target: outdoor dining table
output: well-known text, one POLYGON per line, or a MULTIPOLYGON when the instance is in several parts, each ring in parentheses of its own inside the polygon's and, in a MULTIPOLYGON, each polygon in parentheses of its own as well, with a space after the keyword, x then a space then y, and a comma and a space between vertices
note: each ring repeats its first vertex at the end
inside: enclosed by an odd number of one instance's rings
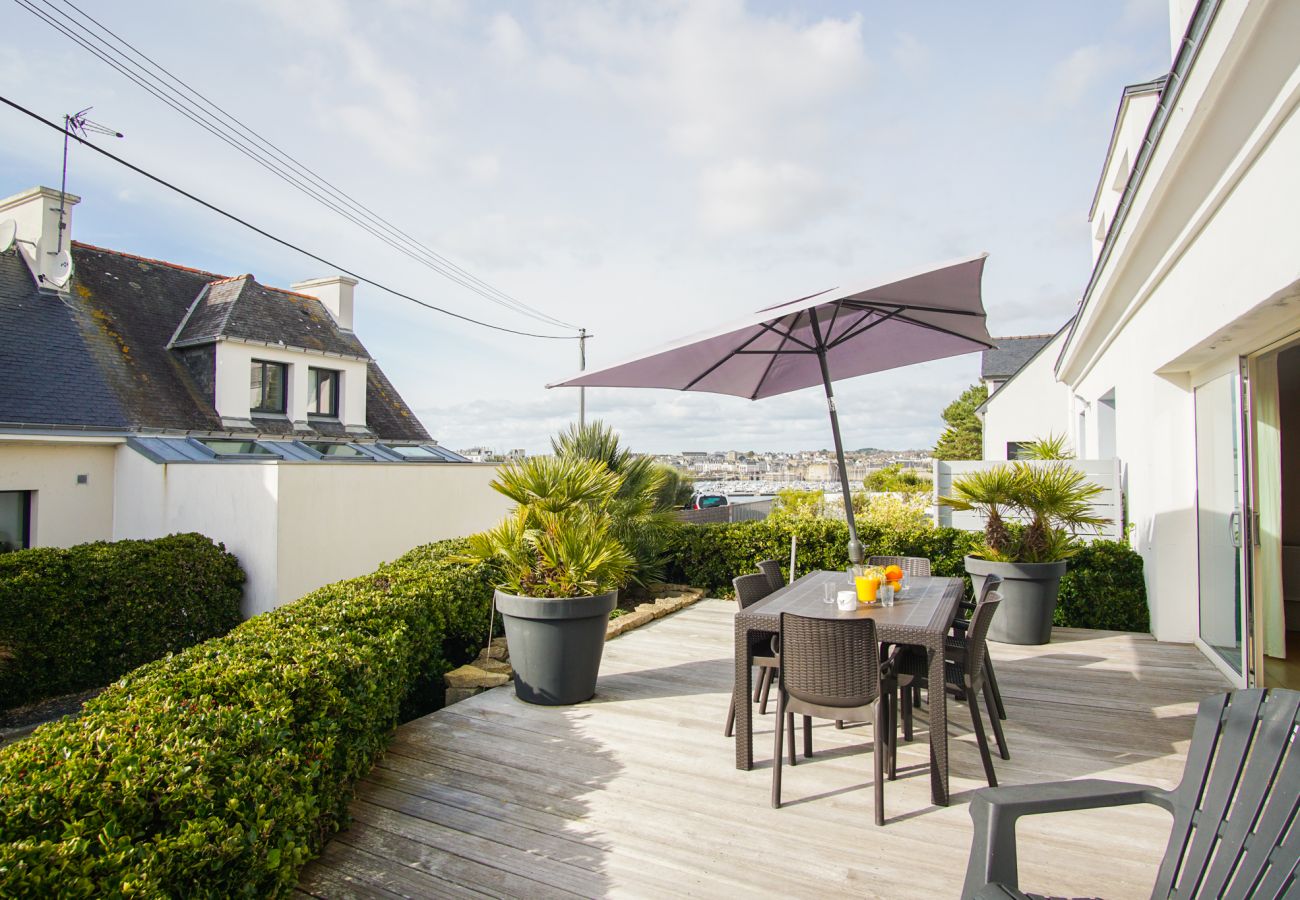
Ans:
MULTIPOLYGON (((899 594, 893 606, 859 606, 855 610, 841 611, 835 603, 824 602, 824 583, 834 582, 837 590, 851 588, 845 571, 813 571, 735 614, 735 740, 736 768, 749 771, 753 763, 753 707, 749 700, 751 691, 752 641, 762 634, 777 634, 780 614, 785 612, 816 618, 836 619, 869 617, 875 620, 878 639, 884 643, 917 645, 928 652, 929 685, 944 685, 944 643, 965 592, 963 578, 908 576, 906 590, 899 594)), ((936 805, 948 806, 949 788, 946 707, 946 690, 929 690, 931 798, 936 805)))

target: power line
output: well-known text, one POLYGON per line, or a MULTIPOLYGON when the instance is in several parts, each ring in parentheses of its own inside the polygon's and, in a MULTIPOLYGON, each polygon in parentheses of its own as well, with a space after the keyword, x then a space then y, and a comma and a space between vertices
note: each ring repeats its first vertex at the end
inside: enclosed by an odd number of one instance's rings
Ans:
POLYGON ((315 201, 354 224, 392 248, 496 304, 510 310, 558 327, 578 329, 573 325, 537 309, 492 286, 425 245, 342 190, 248 126, 69 0, 61 1, 104 34, 95 31, 46 0, 15 0, 18 4, 136 84, 157 99, 315 201), (181 89, 174 88, 121 51, 122 46, 181 89), (50 13, 36 7, 33 3, 40 2, 63 21, 54 20, 50 13), (106 33, 119 47, 104 39, 106 33))
POLYGON ((208 209, 266 238, 306 256, 326 266, 390 294, 443 314, 477 325, 503 332, 533 338, 559 340, 582 340, 584 335, 557 335, 526 332, 479 320, 430 303, 369 278, 261 228, 106 150, 75 134, 69 134, 64 127, 1 95, 0 102, 18 111, 40 123, 69 137, 91 150, 208 209))

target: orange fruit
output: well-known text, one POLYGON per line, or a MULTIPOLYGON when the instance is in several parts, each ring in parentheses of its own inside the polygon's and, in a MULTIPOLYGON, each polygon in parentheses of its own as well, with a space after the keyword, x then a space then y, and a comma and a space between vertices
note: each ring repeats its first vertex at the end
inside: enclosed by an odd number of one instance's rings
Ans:
POLYGON ((899 565, 890 565, 885 568, 885 578, 889 581, 893 582, 902 580, 904 572, 899 565))

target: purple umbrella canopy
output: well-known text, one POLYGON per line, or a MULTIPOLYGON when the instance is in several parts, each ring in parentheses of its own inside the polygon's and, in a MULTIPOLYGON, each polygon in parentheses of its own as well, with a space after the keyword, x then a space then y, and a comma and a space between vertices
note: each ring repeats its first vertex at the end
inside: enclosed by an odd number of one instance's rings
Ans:
POLYGON ((767 308, 731 323, 680 340, 653 352, 547 386, 658 388, 726 394, 755 400, 822 384, 827 398, 850 537, 850 560, 861 563, 862 549, 857 539, 837 413, 831 385, 834 381, 992 348, 981 297, 981 279, 987 254, 980 254, 849 289, 834 288, 767 308))

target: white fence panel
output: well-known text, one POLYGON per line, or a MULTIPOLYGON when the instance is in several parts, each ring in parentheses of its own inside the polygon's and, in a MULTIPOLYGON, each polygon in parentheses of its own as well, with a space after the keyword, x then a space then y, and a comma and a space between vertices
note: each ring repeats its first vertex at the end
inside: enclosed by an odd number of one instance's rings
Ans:
MULTIPOLYGON (((1097 532, 1085 530, 1078 536, 1089 541, 1099 539, 1122 540, 1123 502, 1119 460, 1112 458, 1096 460, 1069 460, 1068 463, 1088 476, 1089 480, 1103 488, 1103 492, 1094 500, 1093 510, 1096 515, 1106 518, 1109 522, 1097 532)), ((992 469, 1009 463, 994 460, 954 461, 936 460, 933 468, 934 488, 934 517, 937 525, 971 531, 983 531, 986 517, 982 513, 971 511, 959 511, 940 503, 938 498, 950 495, 954 479, 971 472, 992 469)), ((1026 521, 1022 517, 1007 515, 1009 521, 1026 521)), ((1029 461, 1030 465, 1051 465, 1046 461, 1029 461)))

